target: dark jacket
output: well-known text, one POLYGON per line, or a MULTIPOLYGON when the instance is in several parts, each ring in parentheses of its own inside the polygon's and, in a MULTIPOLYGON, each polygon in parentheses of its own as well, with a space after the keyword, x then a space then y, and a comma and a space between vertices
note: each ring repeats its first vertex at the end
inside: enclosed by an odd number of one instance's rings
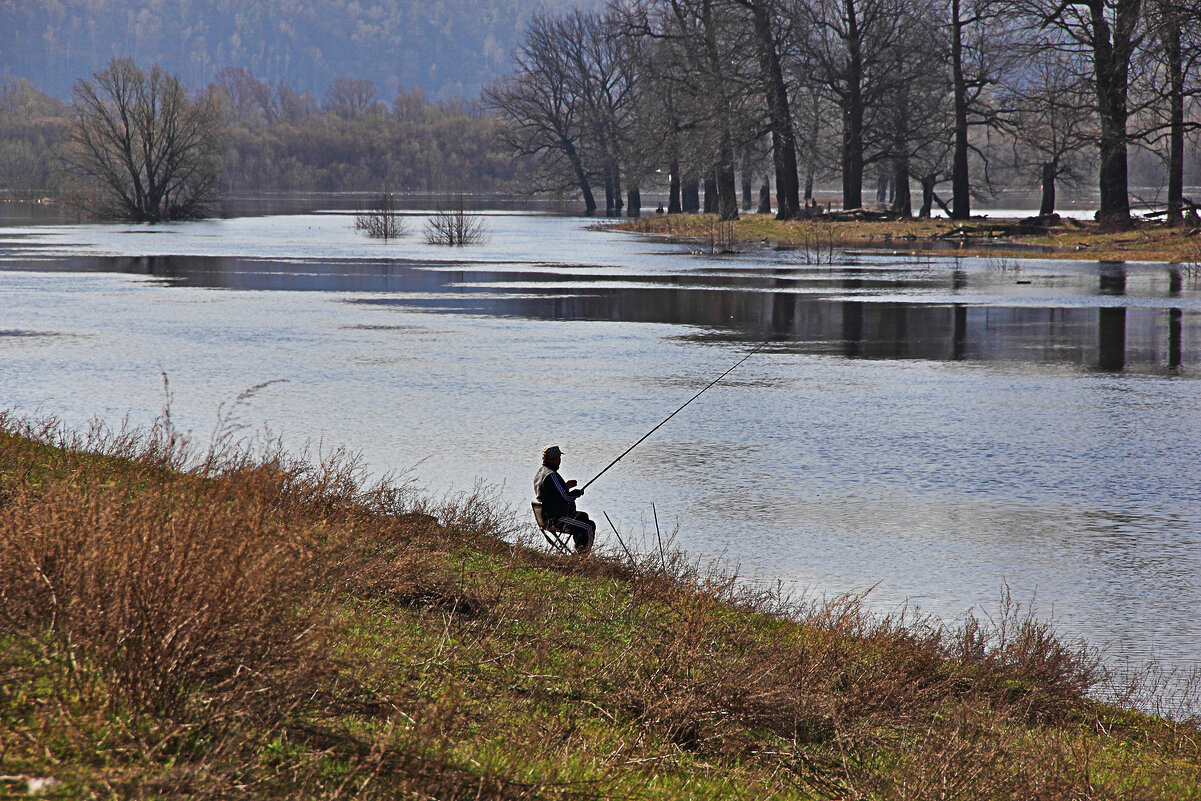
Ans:
POLYGON ((543 464, 534 478, 534 487, 536 499, 543 504, 543 513, 548 520, 553 520, 572 515, 576 512, 575 494, 567 489, 558 472, 543 464))

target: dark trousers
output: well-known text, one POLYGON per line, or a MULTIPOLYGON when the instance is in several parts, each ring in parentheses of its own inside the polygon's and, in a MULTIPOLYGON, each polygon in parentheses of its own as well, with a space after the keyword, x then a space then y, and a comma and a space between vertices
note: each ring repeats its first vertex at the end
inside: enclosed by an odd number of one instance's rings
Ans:
POLYGON ((581 554, 589 552, 594 540, 596 525, 585 512, 576 512, 573 514, 559 518, 557 522, 560 529, 573 537, 576 552, 581 554))

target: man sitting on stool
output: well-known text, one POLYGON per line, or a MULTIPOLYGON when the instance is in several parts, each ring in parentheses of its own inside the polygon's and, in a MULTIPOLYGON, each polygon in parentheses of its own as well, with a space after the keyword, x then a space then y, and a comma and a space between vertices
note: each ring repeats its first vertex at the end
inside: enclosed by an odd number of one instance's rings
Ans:
POLYGON ((585 554, 592 548, 595 532, 595 523, 589 519, 587 514, 576 510, 575 499, 583 495, 583 489, 573 489, 577 484, 576 480, 563 481, 558 472, 561 462, 562 451, 556 444, 542 449, 542 466, 537 473, 534 482, 536 499, 542 504, 544 517, 552 527, 568 533, 573 537, 576 553, 585 554))

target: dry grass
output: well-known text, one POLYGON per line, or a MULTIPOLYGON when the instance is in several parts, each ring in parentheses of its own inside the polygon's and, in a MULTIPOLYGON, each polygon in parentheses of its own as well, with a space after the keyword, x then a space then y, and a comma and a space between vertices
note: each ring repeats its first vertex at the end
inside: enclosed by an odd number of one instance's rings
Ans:
MULTIPOLYGON (((804 249, 808 253, 827 253, 834 247, 872 247, 901 248, 919 253, 947 253, 946 244, 951 242, 958 256, 1029 258, 1031 246, 1041 248, 1038 257, 1117 261, 1128 260, 1173 262, 1187 265, 1196 262, 1199 232, 1196 228, 1166 226, 1162 223, 1139 221, 1130 229, 1114 231, 1093 222, 1068 219, 1044 232, 1021 231, 1016 220, 975 219, 964 224, 944 219, 919 219, 884 221, 833 221, 820 218, 780 222, 767 215, 746 215, 731 225, 730 237, 742 242, 767 242, 804 249)), ((715 218, 711 215, 661 215, 633 220, 614 227, 620 230, 673 237, 690 242, 706 243, 715 218)))
POLYGON ((1158 720, 1129 710, 1148 678, 1136 677, 1121 688, 1089 647, 1057 638, 1051 626, 1005 596, 994 613, 949 625, 905 611, 886 617, 869 614, 859 594, 823 602, 752 589, 734 576, 662 546, 579 559, 534 551, 512 516, 485 489, 433 503, 389 481, 365 487, 353 460, 340 455, 314 467, 271 447, 255 456, 219 444, 194 461, 166 423, 148 434, 95 430, 78 438, 60 428, 2 417, 0 435, 0 773, 13 777, 55 776, 62 797, 527 798, 1184 798, 1201 796, 1201 743, 1195 720, 1158 720), (1092 700, 1099 689, 1123 696, 1126 708, 1092 700))

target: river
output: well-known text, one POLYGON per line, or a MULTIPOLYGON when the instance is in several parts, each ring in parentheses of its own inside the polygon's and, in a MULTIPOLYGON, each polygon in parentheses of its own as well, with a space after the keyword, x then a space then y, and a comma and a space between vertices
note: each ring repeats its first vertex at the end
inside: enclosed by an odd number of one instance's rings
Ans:
POLYGON ((776 582, 818 596, 866 589, 871 607, 886 612, 906 603, 949 620, 971 609, 995 612, 1002 587, 1056 621, 1060 631, 1106 647, 1110 659, 1193 667, 1201 660, 1201 281, 1185 265, 936 257, 859 250, 816 265, 806 253, 753 243, 728 254, 591 227, 591 221, 543 213, 489 212, 487 243, 458 250, 426 245, 415 212, 408 236, 388 244, 363 238, 345 213, 318 211, 153 226, 45 223, 9 219, 0 231, 0 406, 81 426, 92 420, 147 426, 162 409, 167 375, 173 421, 203 444, 221 427, 247 437, 267 429, 316 457, 340 446, 360 454, 373 475, 400 471, 437 496, 485 483, 524 517, 541 446, 562 445, 565 476, 586 480, 752 348, 768 344, 589 487, 580 505, 602 521, 599 542, 616 546, 600 511, 645 548, 654 539, 653 509, 680 549, 737 566, 747 581, 776 582))

